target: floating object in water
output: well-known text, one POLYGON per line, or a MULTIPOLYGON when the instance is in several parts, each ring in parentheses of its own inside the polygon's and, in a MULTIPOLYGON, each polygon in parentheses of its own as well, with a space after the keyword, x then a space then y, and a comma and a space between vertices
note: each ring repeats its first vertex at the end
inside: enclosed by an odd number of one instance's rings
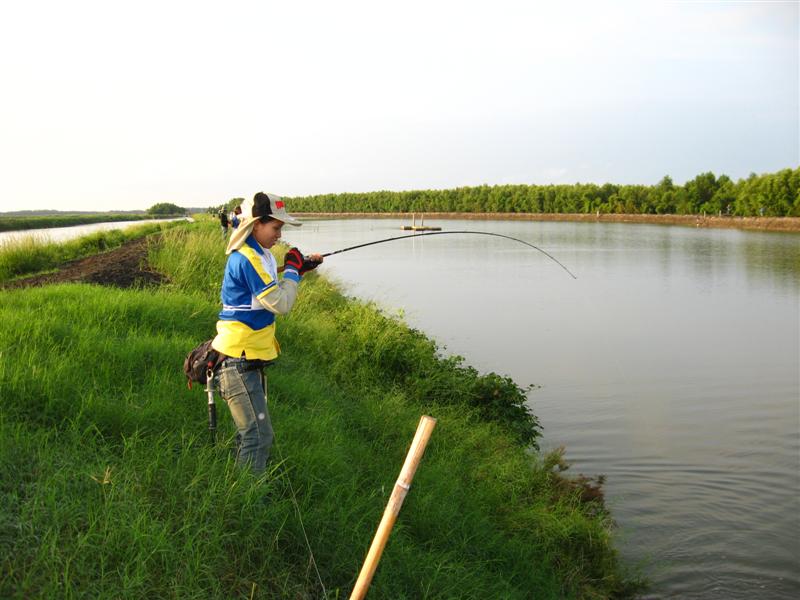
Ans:
POLYGON ((401 226, 401 230, 409 231, 440 231, 442 227, 427 226, 427 228, 424 224, 424 214, 421 215, 421 219, 420 226, 416 225, 416 213, 412 213, 412 226, 401 226))

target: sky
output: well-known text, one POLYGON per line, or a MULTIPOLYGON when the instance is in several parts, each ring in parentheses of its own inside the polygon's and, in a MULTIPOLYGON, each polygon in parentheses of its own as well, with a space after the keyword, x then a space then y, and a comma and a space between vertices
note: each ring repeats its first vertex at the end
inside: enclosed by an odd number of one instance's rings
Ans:
POLYGON ((136 210, 161 202, 204 208, 263 190, 290 197, 325 193, 448 188, 483 184, 612 183, 654 184, 667 174, 680 184, 706 170, 736 178, 800 165, 800 5, 796 2, 611 2, 415 1, 260 2, 29 1, 1 3, 0 14, 0 210, 136 210))

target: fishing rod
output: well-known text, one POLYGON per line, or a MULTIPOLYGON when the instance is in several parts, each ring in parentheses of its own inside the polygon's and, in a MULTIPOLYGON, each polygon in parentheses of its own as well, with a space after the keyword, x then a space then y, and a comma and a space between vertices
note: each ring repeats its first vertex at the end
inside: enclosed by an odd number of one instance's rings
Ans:
POLYGON ((397 240, 434 235, 455 234, 472 234, 492 236, 508 239, 528 246, 542 253, 555 262, 570 275, 574 279, 578 279, 569 269, 553 256, 544 250, 530 243, 520 239, 505 235, 491 232, 473 231, 463 230, 465 231, 444 231, 405 235, 388 238, 356 245, 327 253, 321 255, 323 258, 356 249, 397 240))
POLYGON ((545 255, 554 261, 566 271, 573 279, 578 279, 570 270, 554 257, 550 254, 542 249, 530 243, 520 239, 505 235, 491 232, 473 231, 447 231, 431 232, 419 234, 413 234, 393 237, 349 247, 321 255, 324 257, 330 256, 355 249, 382 243, 403 239, 420 237, 433 235, 456 234, 470 234, 485 235, 503 238, 518 242, 537 250, 545 255))

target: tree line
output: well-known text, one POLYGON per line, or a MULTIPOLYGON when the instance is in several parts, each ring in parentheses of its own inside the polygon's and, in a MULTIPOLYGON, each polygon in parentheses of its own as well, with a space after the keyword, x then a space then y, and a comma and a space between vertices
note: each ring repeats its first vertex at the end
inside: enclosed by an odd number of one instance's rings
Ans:
POLYGON ((230 213, 238 206, 244 202, 244 198, 240 197, 235 197, 222 204, 214 206, 209 206, 206 210, 207 214, 216 215, 220 212, 230 213))
POLYGON ((151 216, 170 216, 185 215, 187 211, 183 208, 172 203, 165 203, 158 203, 147 209, 147 214, 151 216))
POLYGON ((800 167, 784 169, 774 173, 757 175, 753 173, 747 178, 734 181, 724 174, 717 177, 711 172, 702 173, 683 185, 676 185, 668 175, 655 185, 582 184, 546 185, 485 185, 444 190, 385 191, 329 194, 292 198, 292 212, 457 212, 476 213, 491 212, 524 213, 677 214, 696 214, 742 216, 800 217, 800 167))

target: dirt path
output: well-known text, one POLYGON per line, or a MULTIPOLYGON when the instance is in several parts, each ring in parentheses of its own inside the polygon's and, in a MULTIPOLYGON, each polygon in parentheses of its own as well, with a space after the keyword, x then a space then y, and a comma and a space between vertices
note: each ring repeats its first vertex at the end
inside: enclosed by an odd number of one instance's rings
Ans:
POLYGON ((148 237, 132 240, 113 250, 67 263, 57 272, 25 278, 6 283, 1 287, 12 288, 38 286, 56 283, 80 282, 114 286, 124 288, 149 284, 157 284, 164 281, 164 277, 150 269, 147 264, 148 237))

